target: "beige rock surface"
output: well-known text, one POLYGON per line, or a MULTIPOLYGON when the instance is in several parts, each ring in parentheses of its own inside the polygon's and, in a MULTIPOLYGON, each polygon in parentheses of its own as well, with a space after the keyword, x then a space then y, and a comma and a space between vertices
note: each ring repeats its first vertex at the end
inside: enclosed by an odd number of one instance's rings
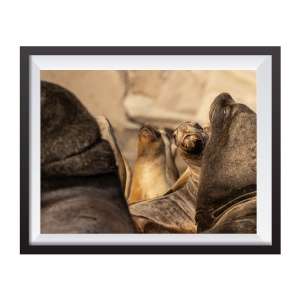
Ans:
MULTIPOLYGON (((240 102, 244 103, 256 111, 256 71, 232 70, 205 70, 201 71, 193 70, 174 70, 151 71, 147 70, 135 71, 96 71, 50 70, 41 72, 41 79, 59 84, 73 92, 94 116, 104 115, 108 118, 114 128, 120 149, 131 165, 136 158, 136 140, 139 124, 144 123, 174 129, 181 122, 187 120, 194 120, 205 126, 208 122, 208 113, 211 102, 220 92, 227 92, 240 102)), ((179 161, 180 170, 184 169, 182 163, 179 161)))

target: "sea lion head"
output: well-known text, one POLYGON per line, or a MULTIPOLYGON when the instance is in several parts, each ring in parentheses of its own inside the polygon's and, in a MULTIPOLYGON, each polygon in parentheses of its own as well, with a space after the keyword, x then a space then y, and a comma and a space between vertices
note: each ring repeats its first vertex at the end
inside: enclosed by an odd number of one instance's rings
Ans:
POLYGON ((201 175, 201 183, 198 194, 198 210, 204 209, 210 206, 219 205, 225 203, 234 197, 248 190, 256 188, 256 113, 244 104, 238 103, 227 93, 223 93, 216 97, 211 106, 209 115, 210 121, 210 137, 203 153, 201 175))
POLYGON ((140 128, 138 135, 138 155, 154 155, 163 153, 164 145, 162 137, 160 132, 155 128, 149 125, 145 125, 140 128))
POLYGON ((208 136, 202 127, 198 123, 194 122, 188 121, 181 123, 173 133, 174 141, 177 147, 184 153, 188 155, 198 155, 202 153, 208 138, 208 136))
POLYGON ((61 86, 52 83, 41 81, 41 159, 42 175, 47 177, 58 176, 83 176, 114 172, 116 168, 114 155, 110 145, 107 141, 101 138, 101 134, 96 121, 79 101, 76 96, 61 86))

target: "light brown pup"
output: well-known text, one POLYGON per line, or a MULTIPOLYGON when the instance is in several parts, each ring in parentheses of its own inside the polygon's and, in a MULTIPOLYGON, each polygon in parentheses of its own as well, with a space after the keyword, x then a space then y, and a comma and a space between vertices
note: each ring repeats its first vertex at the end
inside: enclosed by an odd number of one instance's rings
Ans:
POLYGON ((133 176, 131 186, 128 202, 130 204, 154 198, 162 195, 167 192, 177 179, 178 174, 170 148, 170 142, 165 132, 161 130, 160 131, 150 126, 143 126, 140 130, 138 136, 137 159, 134 166, 133 176))

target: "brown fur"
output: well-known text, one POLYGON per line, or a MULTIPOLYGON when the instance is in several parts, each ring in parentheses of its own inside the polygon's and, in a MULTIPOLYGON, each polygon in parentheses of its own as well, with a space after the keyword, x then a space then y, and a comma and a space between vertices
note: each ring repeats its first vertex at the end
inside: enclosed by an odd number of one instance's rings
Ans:
POLYGON ((138 153, 134 168, 132 181, 130 194, 128 199, 129 205, 141 201, 150 199, 164 194, 174 182, 176 178, 172 182, 167 174, 167 164, 165 144, 164 143, 160 132, 149 126, 143 126, 140 130, 138 138, 138 153))

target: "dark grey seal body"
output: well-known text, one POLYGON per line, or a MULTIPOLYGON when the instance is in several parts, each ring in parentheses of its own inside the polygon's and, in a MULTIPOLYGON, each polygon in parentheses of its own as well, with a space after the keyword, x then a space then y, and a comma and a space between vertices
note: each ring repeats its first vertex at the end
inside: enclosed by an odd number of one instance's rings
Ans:
POLYGON ((246 106, 235 102, 229 94, 223 93, 218 96, 211 105, 210 113, 211 133, 210 138, 203 153, 201 173, 201 183, 199 187, 197 206, 197 218, 198 232, 221 233, 256 233, 256 114, 246 106))
POLYGON ((41 233, 128 233, 135 231, 122 190, 115 159, 110 143, 102 138, 97 123, 75 96, 64 88, 52 83, 41 82, 41 171, 42 175, 41 182, 41 233))

